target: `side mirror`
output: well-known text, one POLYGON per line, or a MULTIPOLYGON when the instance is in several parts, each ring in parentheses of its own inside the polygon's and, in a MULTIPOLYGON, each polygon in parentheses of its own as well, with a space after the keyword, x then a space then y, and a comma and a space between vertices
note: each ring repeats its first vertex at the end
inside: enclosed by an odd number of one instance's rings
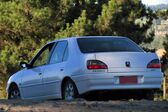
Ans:
POLYGON ((25 62, 20 62, 20 64, 19 64, 21 68, 29 68, 29 64, 25 62))

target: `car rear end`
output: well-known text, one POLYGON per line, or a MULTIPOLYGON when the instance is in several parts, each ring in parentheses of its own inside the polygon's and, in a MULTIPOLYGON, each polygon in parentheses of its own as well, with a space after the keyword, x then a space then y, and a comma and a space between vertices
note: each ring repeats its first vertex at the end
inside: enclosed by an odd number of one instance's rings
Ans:
POLYGON ((156 54, 154 53, 149 53, 145 52, 137 45, 134 42, 127 38, 123 37, 91 37, 89 38, 78 38, 77 40, 78 46, 80 50, 83 55, 84 64, 84 68, 83 73, 74 77, 73 77, 76 83, 79 93, 81 94, 92 91, 117 90, 157 90, 161 88, 161 86, 163 75, 160 68, 161 66, 160 62, 156 54))

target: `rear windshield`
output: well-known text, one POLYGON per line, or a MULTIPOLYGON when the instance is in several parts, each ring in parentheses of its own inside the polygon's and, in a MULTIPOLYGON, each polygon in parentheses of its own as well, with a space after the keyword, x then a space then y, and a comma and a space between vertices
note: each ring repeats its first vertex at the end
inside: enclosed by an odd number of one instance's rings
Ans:
POLYGON ((111 37, 110 39, 110 37, 106 38, 105 37, 103 38, 78 38, 77 41, 79 47, 82 53, 86 53, 103 52, 142 52, 144 51, 133 42, 130 40, 126 38, 115 38, 111 37))

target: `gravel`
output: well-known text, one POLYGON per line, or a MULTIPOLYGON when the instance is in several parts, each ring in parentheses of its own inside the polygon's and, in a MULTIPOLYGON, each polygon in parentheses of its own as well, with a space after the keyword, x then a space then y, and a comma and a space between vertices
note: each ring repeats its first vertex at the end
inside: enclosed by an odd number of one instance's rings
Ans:
POLYGON ((47 101, 41 100, 0 100, 0 112, 143 112, 160 112, 158 111, 164 112, 168 112, 168 101, 154 101, 142 100, 138 101, 134 100, 120 101, 88 101, 82 100, 70 101, 52 100, 47 101))

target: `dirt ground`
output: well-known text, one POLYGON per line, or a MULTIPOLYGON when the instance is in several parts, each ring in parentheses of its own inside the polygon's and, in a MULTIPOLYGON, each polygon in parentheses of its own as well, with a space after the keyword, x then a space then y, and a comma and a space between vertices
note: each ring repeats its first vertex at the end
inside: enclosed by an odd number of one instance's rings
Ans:
POLYGON ((131 100, 125 101, 88 101, 82 100, 70 101, 66 101, 54 100, 50 101, 28 100, 19 100, 15 101, 9 100, 0 100, 0 112, 143 112, 141 111, 146 112, 168 112, 168 101, 149 101, 145 100, 137 101, 129 101, 131 100))

